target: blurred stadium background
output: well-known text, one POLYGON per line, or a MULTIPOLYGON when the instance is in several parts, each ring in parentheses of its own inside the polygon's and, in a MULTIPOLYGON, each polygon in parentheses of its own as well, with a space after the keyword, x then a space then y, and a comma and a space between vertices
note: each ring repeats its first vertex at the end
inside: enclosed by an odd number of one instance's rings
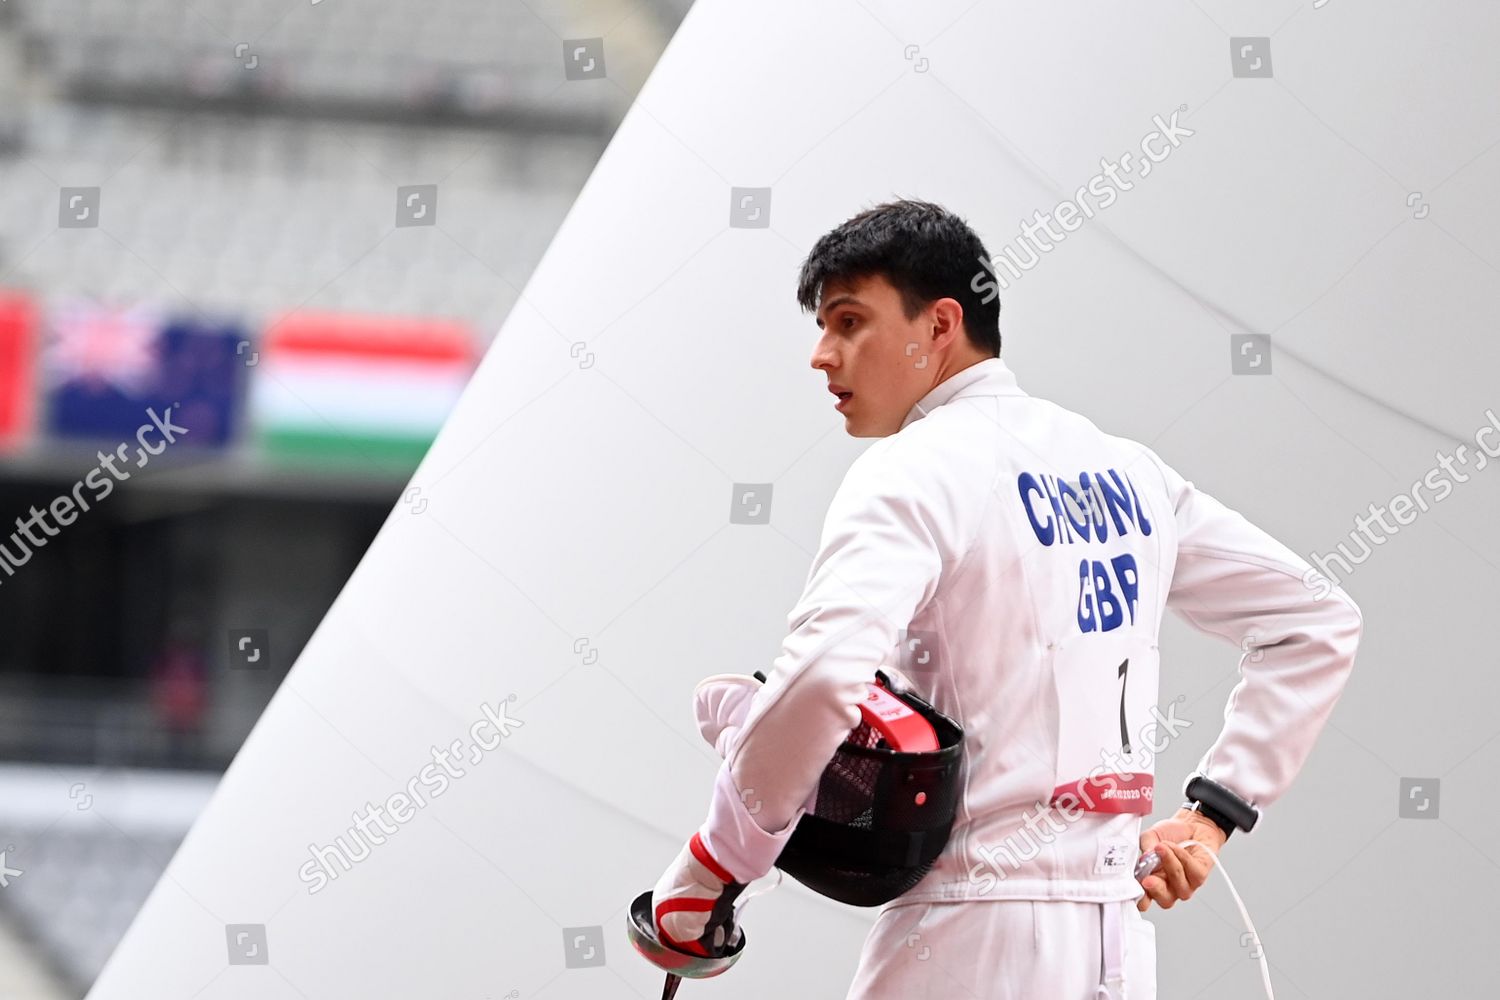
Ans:
POLYGON ((83 996, 280 682, 393 507, 405 484, 692 0, 0 0, 0 853, 0 998, 55 1000, 83 996))

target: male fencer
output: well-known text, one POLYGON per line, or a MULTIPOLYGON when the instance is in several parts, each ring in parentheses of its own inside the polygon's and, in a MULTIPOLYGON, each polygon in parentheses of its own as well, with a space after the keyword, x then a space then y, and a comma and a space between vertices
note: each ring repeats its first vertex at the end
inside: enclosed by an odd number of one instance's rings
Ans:
POLYGON ((1021 1000, 1152 1000, 1155 995, 1155 931, 1142 914, 1153 903, 1168 909, 1201 888, 1232 830, 1248 831, 1295 779, 1346 684, 1361 630, 1361 611, 1345 592, 1326 583, 1299 555, 1188 481, 1145 445, 1101 431, 1088 418, 1023 391, 1000 353, 999 301, 980 263, 991 258, 963 220, 934 203, 900 199, 863 211, 818 239, 802 266, 796 296, 820 332, 811 356, 852 436, 878 439, 852 463, 831 502, 803 595, 788 616, 789 632, 763 686, 699 702, 703 729, 724 754, 706 819, 652 889, 652 915, 662 942, 701 955, 723 940, 739 888, 769 872, 800 819, 816 802, 818 777, 853 728, 875 669, 891 671, 966 730, 962 795, 951 835, 930 871, 912 889, 883 905, 862 950, 847 1000, 901 1000, 929 996, 1021 1000), (1186 782, 1183 806, 1143 831, 1154 802, 1154 757, 1186 722, 1158 705, 1158 633, 1165 608, 1243 650, 1221 731, 1186 782), (1137 881, 1135 864, 1149 851, 1159 858, 1157 871, 1137 881))

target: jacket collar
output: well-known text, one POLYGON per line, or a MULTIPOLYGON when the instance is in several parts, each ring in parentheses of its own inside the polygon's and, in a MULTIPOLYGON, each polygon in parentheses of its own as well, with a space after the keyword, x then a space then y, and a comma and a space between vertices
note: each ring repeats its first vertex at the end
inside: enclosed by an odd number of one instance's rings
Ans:
POLYGON ((956 373, 934 387, 914 405, 903 420, 902 429, 925 416, 934 409, 957 398, 978 396, 1027 395, 1018 385, 1014 374, 1000 357, 984 359, 956 373))

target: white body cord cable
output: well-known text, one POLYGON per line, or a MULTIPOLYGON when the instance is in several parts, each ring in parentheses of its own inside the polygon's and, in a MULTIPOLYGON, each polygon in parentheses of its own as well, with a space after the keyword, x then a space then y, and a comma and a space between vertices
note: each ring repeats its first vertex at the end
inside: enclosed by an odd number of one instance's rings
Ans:
POLYGON ((1181 846, 1195 845, 1206 848, 1214 857, 1214 868, 1220 871, 1239 911, 1254 948, 1254 955, 1259 962, 1265 993, 1269 1000, 1274 1000, 1274 995, 1264 950, 1252 920, 1222 861, 1212 849, 1194 840, 1183 841, 1181 846))

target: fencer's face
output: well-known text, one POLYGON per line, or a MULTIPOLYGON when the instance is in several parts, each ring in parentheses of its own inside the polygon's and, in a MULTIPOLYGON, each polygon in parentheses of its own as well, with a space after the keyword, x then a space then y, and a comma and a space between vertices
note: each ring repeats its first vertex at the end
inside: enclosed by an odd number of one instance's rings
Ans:
POLYGON ((897 432, 910 408, 931 389, 937 366, 928 363, 933 323, 928 308, 910 320, 904 315, 899 291, 881 274, 849 282, 824 284, 816 320, 821 332, 811 358, 811 366, 823 372, 831 392, 829 400, 845 418, 845 431, 854 437, 883 437, 897 432))

